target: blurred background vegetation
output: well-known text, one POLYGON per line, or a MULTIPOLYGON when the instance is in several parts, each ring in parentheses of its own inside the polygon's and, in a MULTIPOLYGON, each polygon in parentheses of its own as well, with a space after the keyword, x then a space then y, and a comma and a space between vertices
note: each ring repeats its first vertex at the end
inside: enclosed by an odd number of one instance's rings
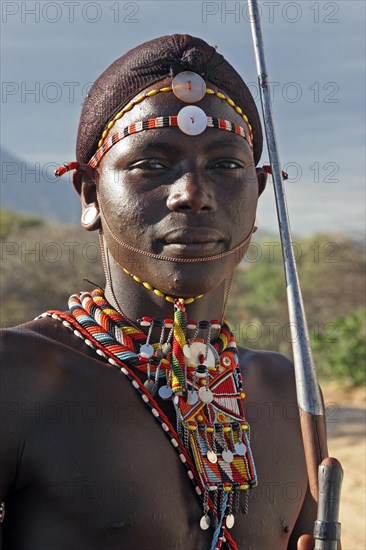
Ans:
MULTIPOLYGON (((104 287, 104 280, 97 234, 84 231, 80 228, 47 223, 40 218, 15 214, 2 209, 0 230, 1 252, 0 268, 1 288, 0 319, 2 327, 10 327, 31 319, 49 308, 67 310, 67 298, 73 292, 93 288, 84 277, 104 287)), ((294 239, 294 246, 317 370, 322 380, 340 379, 347 385, 362 385, 365 381, 365 258, 363 241, 340 235, 327 235, 321 234, 305 240, 294 239)), ((244 261, 237 270, 228 313, 238 344, 255 349, 272 349, 291 357, 291 336, 288 318, 285 282, 279 241, 277 236, 255 234, 244 261)))

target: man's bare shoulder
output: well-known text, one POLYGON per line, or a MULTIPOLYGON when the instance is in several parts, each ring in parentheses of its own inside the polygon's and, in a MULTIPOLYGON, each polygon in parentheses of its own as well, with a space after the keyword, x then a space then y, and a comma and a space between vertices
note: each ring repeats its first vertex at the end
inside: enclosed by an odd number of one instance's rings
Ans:
POLYGON ((255 389, 257 396, 259 392, 265 396, 276 394, 277 398, 280 396, 287 401, 296 401, 296 392, 294 370, 293 362, 282 354, 272 351, 260 350, 260 351, 244 348, 239 348, 239 352, 240 364, 245 386, 249 386, 255 389))
POLYGON ((60 381, 69 365, 74 362, 73 358, 81 354, 88 355, 89 351, 82 340, 78 338, 58 320, 47 316, 7 329, 2 330, 0 334, 0 353, 2 382, 7 385, 8 391, 14 382, 17 388, 31 386, 33 393, 37 388, 37 384, 41 383, 47 385, 60 381))

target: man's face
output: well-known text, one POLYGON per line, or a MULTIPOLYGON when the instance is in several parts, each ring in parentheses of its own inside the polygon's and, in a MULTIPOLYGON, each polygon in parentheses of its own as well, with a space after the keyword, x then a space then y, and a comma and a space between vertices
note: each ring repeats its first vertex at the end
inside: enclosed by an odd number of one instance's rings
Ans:
MULTIPOLYGON (((258 197, 258 184, 251 150, 244 138, 223 130, 208 128, 202 134, 193 137, 183 133, 177 128, 161 128, 142 132, 127 137, 112 147, 101 161, 97 185, 100 206, 113 232, 121 241, 140 250, 175 258, 191 258, 206 257, 227 251, 247 237, 253 225, 258 197)), ((216 287, 229 275, 243 257, 246 247, 222 259, 196 263, 181 263, 159 260, 129 251, 116 243, 108 232, 104 231, 108 247, 117 262, 144 281, 168 294, 185 297, 203 294, 216 287)), ((115 124, 109 135, 120 131, 130 123, 158 116, 176 115, 185 105, 171 93, 162 93, 145 100, 136 106, 115 124)), ((225 102, 207 95, 198 105, 209 116, 220 118, 245 126, 240 116, 225 102)))

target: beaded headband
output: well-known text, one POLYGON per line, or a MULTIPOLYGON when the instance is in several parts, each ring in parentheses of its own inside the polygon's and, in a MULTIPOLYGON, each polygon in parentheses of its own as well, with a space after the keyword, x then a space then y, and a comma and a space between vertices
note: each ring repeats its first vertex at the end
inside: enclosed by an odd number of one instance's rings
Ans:
MULTIPOLYGON (((102 158, 114 145, 127 136, 146 130, 169 127, 177 127, 184 133, 192 136, 201 134, 208 127, 227 131, 237 134, 244 138, 252 149, 252 142, 253 138, 252 127, 249 123, 248 117, 243 113, 242 109, 235 104, 233 100, 221 93, 206 87, 206 83, 200 75, 189 71, 183 71, 173 78, 171 87, 166 87, 150 90, 130 102, 109 122, 98 143, 98 149, 88 163, 91 168, 97 168, 102 158), (139 104, 145 99, 165 92, 172 92, 177 98, 186 103, 197 103, 206 95, 212 95, 221 100, 225 100, 242 118, 246 125, 246 129, 239 125, 226 120, 206 116, 205 112, 200 108, 194 105, 183 107, 176 115, 152 118, 136 122, 124 127, 122 131, 108 136, 115 123, 122 118, 125 113, 131 111, 135 105, 139 104)), ((71 162, 63 164, 55 170, 55 176, 59 177, 71 170, 77 170, 82 166, 77 162, 71 162)))

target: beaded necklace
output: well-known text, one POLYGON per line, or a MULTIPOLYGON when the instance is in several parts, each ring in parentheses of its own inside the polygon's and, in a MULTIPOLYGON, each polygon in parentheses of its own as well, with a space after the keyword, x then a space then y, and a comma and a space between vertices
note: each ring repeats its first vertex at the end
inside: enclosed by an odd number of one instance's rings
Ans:
POLYGON ((233 550, 236 546, 228 531, 234 524, 234 513, 238 511, 240 490, 246 492, 257 484, 256 474, 249 442, 249 427, 244 417, 242 380, 238 364, 238 355, 234 337, 227 322, 223 323, 215 340, 210 344, 211 328, 218 330, 217 321, 196 323, 187 321, 183 300, 176 300, 174 320, 166 319, 160 324, 165 328, 170 329, 165 348, 162 339, 152 346, 149 341, 154 320, 146 317, 142 318, 141 326, 150 326, 148 337, 132 325, 106 301, 102 289, 97 289, 90 293, 85 292, 72 295, 68 301, 72 316, 59 311, 50 311, 45 314, 59 320, 112 365, 118 368, 128 378, 166 434, 177 452, 203 504, 203 515, 200 521, 201 528, 205 530, 211 525, 215 527, 210 550, 220 549, 225 540, 233 550), (176 431, 153 397, 159 385, 158 396, 163 399, 173 399, 177 421, 176 431), (148 377, 144 385, 134 372, 133 368, 147 373, 148 377), (197 337, 200 330, 208 332, 206 339, 197 337), (191 339, 185 336, 189 330, 193 333, 191 339), (171 347, 169 341, 174 332, 173 341, 171 347))

